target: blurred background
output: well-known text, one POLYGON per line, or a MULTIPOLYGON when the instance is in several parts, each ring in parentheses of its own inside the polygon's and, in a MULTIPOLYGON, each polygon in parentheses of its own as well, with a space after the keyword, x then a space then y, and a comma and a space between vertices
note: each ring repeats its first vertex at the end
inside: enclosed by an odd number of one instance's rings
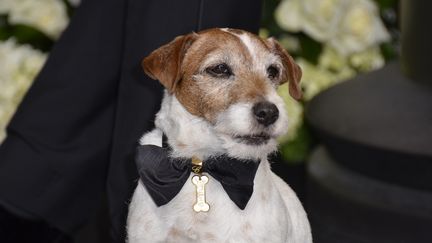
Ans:
MULTIPOLYGON (((419 48, 432 41, 429 33, 420 27, 432 23, 428 9, 432 9, 428 1, 368 0, 264 0, 260 36, 265 37, 275 36, 303 69, 302 87, 305 97, 299 102, 290 99, 287 87, 280 87, 280 95, 284 98, 291 123, 287 135, 280 139, 280 151, 275 157, 274 170, 290 184, 298 194, 305 206, 310 218, 315 242, 432 242, 429 230, 432 229, 432 140, 431 80, 425 71, 430 47, 419 48)), ((65 28, 80 0, 0 0, 0 144, 5 135, 5 128, 20 101, 43 65, 50 50, 65 28)), ((88 227, 77 236, 82 243, 89 233, 100 228, 94 225, 88 227)))

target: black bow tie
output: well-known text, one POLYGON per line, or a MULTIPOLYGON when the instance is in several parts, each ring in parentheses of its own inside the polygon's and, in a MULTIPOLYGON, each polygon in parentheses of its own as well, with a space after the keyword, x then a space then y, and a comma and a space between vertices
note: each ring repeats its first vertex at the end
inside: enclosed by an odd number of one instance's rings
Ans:
MULTIPOLYGON (((192 169, 192 163, 191 159, 171 158, 168 154, 168 149, 152 145, 139 145, 137 149, 135 158, 141 180, 145 187, 157 206, 165 205, 172 200, 179 192, 188 179, 192 169)), ((246 160, 240 160, 224 155, 203 161, 202 171, 209 174, 221 183, 224 189, 230 198, 242 211, 246 206, 253 192, 254 178, 260 161, 246 160)))

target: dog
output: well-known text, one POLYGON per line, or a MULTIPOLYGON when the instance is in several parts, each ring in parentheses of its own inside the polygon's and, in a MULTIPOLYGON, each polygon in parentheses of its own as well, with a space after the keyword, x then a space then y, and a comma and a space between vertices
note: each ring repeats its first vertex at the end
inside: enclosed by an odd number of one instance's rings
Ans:
POLYGON ((155 50, 142 61, 144 72, 153 79, 159 80, 165 89, 160 111, 156 114, 155 129, 143 135, 139 142, 141 146, 148 148, 138 160, 148 160, 148 168, 141 170, 142 174, 130 203, 127 224, 127 242, 132 243, 155 242, 268 242, 311 243, 312 239, 309 223, 305 212, 296 195, 286 183, 271 171, 268 155, 277 150, 277 137, 286 133, 289 122, 282 99, 275 90, 279 85, 288 82, 290 96, 298 100, 302 95, 300 85, 301 69, 274 38, 262 39, 251 33, 239 29, 216 28, 177 37, 169 43, 155 50), (166 196, 160 196, 160 190, 165 190, 166 183, 154 184, 160 178, 151 174, 153 170, 161 174, 169 174, 166 169, 154 169, 160 155, 146 155, 156 150, 167 151, 162 160, 171 160, 169 167, 181 165, 190 171, 182 172, 183 179, 177 183, 175 175, 169 183, 179 189, 166 200, 166 196), (231 178, 219 180, 217 173, 231 175, 232 170, 238 174, 237 186, 230 183, 231 178), (207 162, 220 168, 208 173, 201 170, 207 162), (160 150, 165 136, 168 149, 160 150), (218 164, 222 157, 231 161, 218 164), (248 175, 243 183, 243 173, 248 175))

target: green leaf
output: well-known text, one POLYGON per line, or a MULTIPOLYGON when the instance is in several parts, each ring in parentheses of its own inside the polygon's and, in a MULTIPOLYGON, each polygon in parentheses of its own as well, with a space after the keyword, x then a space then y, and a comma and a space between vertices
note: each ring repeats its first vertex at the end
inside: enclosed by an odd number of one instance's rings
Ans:
POLYGON ((380 45, 381 52, 386 62, 392 61, 398 57, 397 48, 393 45, 395 44, 389 43, 384 43, 380 45))
POLYGON ((54 41, 42 32, 32 27, 25 25, 16 25, 12 26, 13 31, 13 35, 17 40, 18 43, 23 44, 29 44, 33 46, 33 47, 42 51, 47 52, 50 50, 54 43, 54 41))
POLYGON ((266 28, 269 32, 270 36, 276 37, 277 38, 278 37, 286 31, 282 30, 276 22, 274 15, 274 13, 276 9, 280 2, 280 0, 265 0, 263 3, 263 8, 261 22, 261 27, 266 28))
POLYGON ((296 164, 304 162, 307 158, 310 153, 311 147, 312 149, 313 139, 310 133, 309 129, 304 122, 299 129, 296 137, 292 140, 280 146, 280 152, 283 159, 289 163, 296 164))
POLYGON ((311 63, 316 64, 318 63, 318 60, 323 48, 323 44, 317 41, 304 34, 302 34, 300 38, 300 42, 301 50, 300 56, 301 56, 311 63))
POLYGON ((12 37, 16 39, 18 43, 23 44, 28 44, 39 50, 46 52, 50 50, 54 43, 54 41, 44 33, 33 27, 26 25, 19 24, 13 25, 10 24, 7 19, 8 19, 7 15, 0 15, 0 40, 6 40, 12 37))
POLYGON ((75 9, 68 0, 62 0, 62 1, 66 7, 67 14, 70 20, 70 18, 71 18, 73 14, 75 9))
POLYGON ((375 0, 375 3, 376 1, 378 5, 381 9, 386 8, 392 8, 397 6, 399 1, 397 0, 375 0))

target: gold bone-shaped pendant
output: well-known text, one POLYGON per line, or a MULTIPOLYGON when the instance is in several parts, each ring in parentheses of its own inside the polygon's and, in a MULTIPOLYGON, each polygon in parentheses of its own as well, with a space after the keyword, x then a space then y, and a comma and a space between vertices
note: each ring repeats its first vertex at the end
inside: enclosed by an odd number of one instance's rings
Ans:
POLYGON ((205 185, 208 183, 209 179, 207 176, 203 175, 194 175, 192 178, 192 183, 195 185, 196 189, 196 202, 193 207, 193 208, 195 212, 205 212, 209 211, 210 207, 208 203, 206 201, 206 196, 205 185))

